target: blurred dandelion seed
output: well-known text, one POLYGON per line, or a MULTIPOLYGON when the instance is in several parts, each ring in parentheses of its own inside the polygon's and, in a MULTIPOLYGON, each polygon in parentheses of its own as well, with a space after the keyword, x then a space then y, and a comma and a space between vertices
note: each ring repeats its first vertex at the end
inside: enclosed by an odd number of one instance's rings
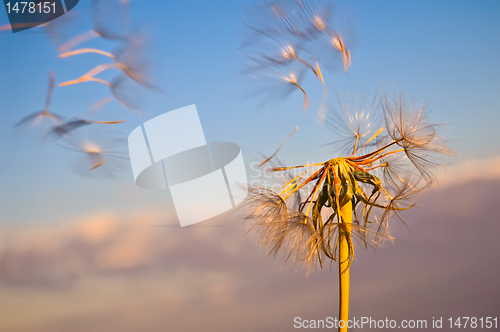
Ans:
POLYGON ((116 98, 113 97, 104 97, 93 104, 89 107, 89 111, 92 112, 97 112, 110 102, 116 98))
POLYGON ((27 125, 27 124, 31 123, 32 127, 35 127, 41 124, 45 119, 50 121, 53 124, 58 124, 63 122, 63 118, 59 115, 50 111, 50 106, 55 85, 55 80, 53 72, 49 72, 49 85, 46 97, 46 100, 44 108, 42 111, 36 112, 29 115, 20 120, 15 126, 16 128, 20 128, 27 125))
POLYGON ((49 134, 61 137, 68 134, 73 131, 81 127, 86 126, 93 124, 117 124, 125 122, 125 120, 109 121, 97 121, 82 119, 78 119, 71 120, 64 123, 56 126, 52 128, 49 134))
MULTIPOLYGON (((94 77, 104 71, 110 69, 118 69, 126 76, 138 84, 152 91, 160 91, 149 80, 147 70, 147 66, 145 61, 141 54, 145 45, 145 41, 143 35, 137 34, 127 39, 126 43, 113 54, 109 53, 115 62, 113 63, 102 64, 97 66, 77 79, 64 82, 59 84, 59 86, 64 86, 93 81, 103 84, 110 87, 111 91, 116 99, 125 106, 135 111, 139 108, 136 106, 131 106, 131 103, 124 100, 117 91, 118 87, 117 84, 122 83, 123 79, 120 74, 111 82, 94 77)), ((60 55, 64 57, 72 55, 84 53, 85 52, 70 52, 60 55)), ((95 51, 96 53, 107 54, 105 51, 90 49, 95 51)))
POLYGON ((108 69, 125 67, 124 66, 124 65, 117 63, 119 64, 113 63, 115 64, 102 64, 97 66, 77 79, 65 82, 59 84, 59 86, 64 86, 76 84, 88 81, 93 81, 98 82, 104 84, 111 87, 111 83, 94 77, 96 75, 108 69))
POLYGON ((91 48, 84 48, 76 50, 75 50, 62 53, 57 57, 62 58, 70 57, 76 55, 88 53, 95 53, 107 56, 113 59, 116 59, 116 56, 112 53, 97 49, 91 48))
MULTIPOLYGON (((336 57, 341 61, 344 72, 351 68, 351 53, 341 36, 332 26, 331 22, 333 17, 334 7, 332 1, 302 0, 298 1, 264 1, 264 5, 256 7, 260 10, 255 17, 255 22, 247 25, 251 32, 249 40, 242 46, 242 51, 251 61, 246 72, 254 78, 266 81, 279 87, 280 82, 272 79, 273 73, 284 73, 283 79, 305 94, 303 106, 306 110, 309 106, 309 95, 304 87, 299 81, 304 79, 306 72, 313 73, 317 80, 322 84, 323 91, 322 100, 317 115, 317 121, 322 125, 326 118, 326 110, 328 102, 328 94, 324 74, 321 69, 325 67, 323 61, 329 62, 331 57, 324 57, 321 51, 326 48, 335 51, 336 57), (300 78, 296 77, 296 70, 305 69, 300 78), (267 76, 266 71, 272 74, 267 76)), ((269 90, 265 90, 265 94, 270 95, 269 90)))
MULTIPOLYGON (((69 51, 79 45, 87 41, 98 37, 106 40, 115 41, 122 41, 128 39, 128 17, 127 19, 128 2, 112 0, 94 0, 92 3, 92 19, 93 29, 76 36, 67 41, 58 48, 59 57, 64 57, 91 52, 99 53, 100 50, 90 49, 84 49, 69 51)), ((112 53, 108 53, 107 56, 113 57, 112 53)))

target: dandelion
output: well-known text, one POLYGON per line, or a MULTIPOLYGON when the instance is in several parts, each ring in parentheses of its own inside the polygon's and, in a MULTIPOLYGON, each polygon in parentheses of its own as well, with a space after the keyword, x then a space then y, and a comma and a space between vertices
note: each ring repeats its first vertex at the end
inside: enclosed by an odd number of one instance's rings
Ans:
POLYGON ((336 32, 332 32, 334 33, 334 35, 331 39, 331 43, 333 47, 337 50, 341 52, 343 61, 343 65, 344 71, 348 70, 351 64, 351 58, 350 51, 346 48, 342 39, 336 32))
POLYGON ((348 105, 343 107, 345 116, 335 118, 336 122, 344 121, 336 127, 346 128, 344 141, 350 144, 349 154, 322 162, 289 167, 283 166, 274 167, 273 172, 299 171, 277 192, 253 185, 245 205, 250 210, 246 220, 250 220, 263 246, 275 255, 283 255, 284 263, 293 258, 297 265, 305 265, 308 271, 313 267, 322 268, 329 259, 339 264, 339 319, 345 322, 348 318, 349 290, 349 273, 354 254, 354 243, 358 242, 361 246, 374 248, 391 238, 388 220, 394 215, 400 217, 399 212, 411 208, 416 195, 432 184, 432 167, 439 165, 440 156, 450 153, 436 134, 437 125, 427 122, 424 107, 406 104, 402 96, 391 102, 384 96, 382 104, 385 122, 385 127, 371 126, 369 113, 357 113, 348 105), (291 197, 301 191, 306 194, 302 195, 298 204, 292 204, 291 197), (410 163, 400 163, 398 158, 406 158, 410 163))

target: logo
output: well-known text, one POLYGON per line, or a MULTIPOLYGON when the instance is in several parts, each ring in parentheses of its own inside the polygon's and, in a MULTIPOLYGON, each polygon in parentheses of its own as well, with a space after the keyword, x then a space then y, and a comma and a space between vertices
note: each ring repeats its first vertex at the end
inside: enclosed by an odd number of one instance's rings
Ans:
POLYGON ((78 4, 79 0, 54 0, 46 1, 42 0, 22 1, 18 1, 4 0, 4 3, 13 33, 21 31, 44 24, 68 12, 78 4))
POLYGON ((178 218, 182 227, 206 220, 221 214, 233 208, 244 200, 248 193, 246 172, 242 154, 240 147, 234 143, 224 142, 211 142, 207 144, 195 105, 191 105, 165 113, 146 122, 132 131, 128 139, 130 160, 135 181, 138 186, 149 189, 169 189, 171 193, 178 218))

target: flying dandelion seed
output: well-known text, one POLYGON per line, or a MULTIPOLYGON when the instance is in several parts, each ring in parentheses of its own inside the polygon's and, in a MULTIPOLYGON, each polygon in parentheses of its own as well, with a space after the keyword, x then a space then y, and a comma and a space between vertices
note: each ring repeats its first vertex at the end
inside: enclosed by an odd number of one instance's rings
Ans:
POLYGON ((99 111, 105 106, 109 103, 114 100, 114 97, 104 97, 93 104, 89 107, 88 111, 94 113, 98 112, 99 111))
POLYGON ((139 86, 135 82, 125 75, 121 74, 112 80, 110 88, 112 94, 117 101, 125 107, 134 112, 140 114, 141 112, 141 99, 142 95, 138 90, 139 86))
POLYGON ((54 142, 59 146, 67 150, 75 153, 75 157, 73 163, 73 169, 79 174, 83 176, 104 177, 113 177, 121 171, 127 169, 127 158, 125 149, 117 149, 117 147, 126 147, 124 139, 120 139, 114 138, 110 139, 102 135, 96 138, 91 139, 79 137, 69 137, 66 134, 61 142, 54 142), (114 149, 107 148, 104 146, 113 146, 114 149))
POLYGON ((152 91, 157 92, 161 90, 153 84, 149 75, 149 70, 148 61, 145 55, 146 39, 143 33, 138 33, 131 36, 127 41, 116 53, 116 59, 118 64, 120 64, 119 69, 127 76, 138 84, 152 91))
POLYGON ((331 27, 331 22, 333 18, 334 10, 334 1, 301 0, 303 1, 297 1, 298 7, 298 18, 299 24, 302 28, 302 33, 300 34, 308 39, 314 39, 319 35, 333 29, 331 27))
POLYGON ((50 135, 62 137, 77 129, 81 127, 86 126, 93 124, 117 124, 125 122, 125 120, 109 121, 97 121, 82 119, 74 119, 64 123, 60 125, 53 127, 49 133, 50 135))
POLYGON ((64 86, 73 85, 86 82, 95 82, 106 85, 115 99, 127 108, 137 113, 141 113, 140 100, 141 95, 135 91, 137 88, 142 87, 155 92, 161 91, 151 81, 149 77, 147 62, 142 56, 142 52, 146 41, 142 37, 138 35, 129 39, 124 46, 119 49, 113 57, 114 63, 100 64, 77 79, 60 83, 59 86, 64 86), (114 69, 119 70, 119 74, 111 81, 106 81, 95 76, 105 71, 114 69))
MULTIPOLYGON (((277 87, 281 85, 279 81, 273 78, 273 73, 282 73, 282 78, 304 94, 303 108, 307 109, 309 105, 309 97, 301 82, 307 72, 312 73, 321 84, 323 91, 323 97, 317 115, 317 121, 322 125, 326 118, 326 110, 328 102, 328 93, 323 72, 323 61, 327 63, 331 62, 331 56, 326 57, 322 54, 326 46, 326 51, 335 50, 335 57, 340 56, 344 71, 348 70, 351 65, 351 54, 340 35, 332 26, 334 7, 332 1, 311 1, 296 1, 280 2, 266 1, 256 8, 260 11, 255 15, 254 24, 247 24, 250 32, 249 38, 242 48, 242 52, 250 61, 246 73, 252 77, 269 84, 262 94, 269 96, 273 85, 277 87), (296 75, 295 71, 302 73, 300 78, 296 75)), ((288 93, 274 93, 286 97, 288 93)))
POLYGON ((302 68, 297 69, 297 67, 281 66, 276 67, 267 67, 269 70, 263 71, 255 72, 255 77, 263 87, 248 96, 252 97, 256 96, 262 98, 263 104, 268 102, 277 98, 285 99, 293 93, 299 91, 304 96, 303 107, 307 111, 309 104, 309 97, 307 91, 302 87, 302 83, 306 75, 306 71, 302 68))
POLYGON ((282 255, 285 263, 293 258, 298 265, 304 264, 308 271, 314 266, 322 268, 328 259, 339 264, 340 320, 347 321, 349 297, 349 269, 354 256, 354 241, 365 247, 376 247, 391 238, 388 221, 392 215, 402 218, 398 212, 412 208, 415 195, 432 185, 433 167, 441 165, 441 156, 450 153, 436 134, 437 125, 427 122, 424 107, 406 104, 402 96, 391 102, 385 96, 382 103, 385 116, 385 127, 380 128, 371 126, 373 104, 368 110, 359 112, 350 105, 343 105, 343 116, 336 117, 336 121, 343 121, 344 143, 350 145, 348 156, 334 158, 324 162, 289 167, 283 166, 274 167, 273 172, 285 172, 291 170, 300 170, 299 174, 292 178, 277 192, 253 185, 249 191, 250 195, 245 205, 250 211, 245 220, 250 220, 262 245, 275 255, 282 255), (307 188, 298 205, 290 202, 291 196, 307 188), (408 158, 411 163, 397 163, 395 158, 408 158), (378 173, 382 173, 384 181, 379 180, 378 173))
POLYGON ((32 128, 38 126, 44 122, 48 121, 52 124, 59 124, 63 122, 63 118, 59 115, 50 111, 50 106, 55 85, 55 80, 54 75, 51 71, 49 74, 49 85, 46 97, 45 105, 43 110, 31 114, 27 116, 22 119, 16 124, 16 128, 22 128, 31 125, 32 128))
MULTIPOLYGON (((127 84, 127 78, 148 90, 157 92, 160 90, 150 81, 147 62, 143 55, 145 44, 145 37, 141 34, 132 35, 112 56, 114 63, 100 64, 77 79, 64 82, 59 84, 59 86, 64 86, 77 84, 85 82, 97 82, 105 85, 109 87, 114 97, 122 104, 126 107, 136 112, 140 111, 137 101, 132 100, 130 89, 130 84, 127 84), (95 76, 107 70, 113 69, 118 69, 121 73, 114 78, 111 82, 106 81, 95 76)), ((73 54, 71 51, 64 55, 73 54)), ((97 54, 102 50, 96 50, 97 54)), ((103 51, 101 54, 107 53, 103 51)))
POLYGON ((59 57, 66 57, 86 53, 99 53, 113 58, 113 54, 99 50, 90 48, 86 48, 70 51, 75 47, 87 41, 97 38, 102 38, 109 41, 123 41, 127 39, 129 34, 128 3, 123 1, 109 0, 94 0, 92 3, 92 21, 93 29, 76 36, 67 41, 58 48, 59 57))
MULTIPOLYGON (((143 58, 143 53, 146 42, 143 34, 139 33, 133 34, 129 32, 128 12, 128 1, 120 0, 93 0, 92 5, 92 21, 93 29, 68 40, 58 48, 60 59, 88 53, 96 53, 112 59, 112 63, 104 63, 95 67, 76 79, 60 83, 57 86, 73 85, 85 82, 96 82, 106 85, 114 96, 104 98, 93 104, 88 111, 94 113, 98 111, 108 103, 115 99, 122 104, 135 111, 140 110, 137 104, 135 89, 140 86, 153 90, 155 88, 147 76, 147 61, 143 58), (90 47, 75 49, 81 44, 89 41, 97 37, 117 43, 116 51, 112 52, 90 47), (102 72, 116 70, 116 76, 110 81, 99 78, 102 72), (130 86, 129 82, 133 82, 136 86, 130 86)), ((67 120, 51 111, 50 105, 55 84, 54 76, 52 72, 49 76, 49 87, 46 99, 45 108, 41 111, 28 115, 17 123, 16 128, 26 127, 30 125, 34 127, 47 123, 46 138, 50 138, 54 144, 76 153, 74 169, 79 173, 85 175, 113 176, 118 170, 126 169, 126 140, 112 139, 112 148, 106 147, 109 140, 109 129, 97 134, 94 128, 102 127, 107 129, 111 125, 122 123, 126 120, 103 121, 92 119, 77 117, 67 120), (123 150, 115 150, 121 143, 123 150), (89 132, 85 128, 91 128, 89 132)), ((56 34, 62 20, 58 19, 42 25, 43 31, 56 34)), ((58 33, 57 38, 61 39, 58 33)))
POLYGON ((106 85, 110 87, 111 83, 95 77, 95 75, 96 75, 106 70, 111 69, 124 67, 125 66, 120 64, 114 63, 110 64, 102 64, 97 66, 77 79, 60 83, 59 82, 59 86, 65 86, 72 85, 84 82, 88 82, 91 81, 100 83, 106 85))

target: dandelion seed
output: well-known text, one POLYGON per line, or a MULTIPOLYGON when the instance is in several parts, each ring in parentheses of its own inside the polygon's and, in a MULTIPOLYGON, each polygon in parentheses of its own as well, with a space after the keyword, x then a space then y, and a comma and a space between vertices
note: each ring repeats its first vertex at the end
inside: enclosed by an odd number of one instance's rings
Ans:
POLYGON ((52 128, 49 134, 61 137, 68 134, 73 131, 81 127, 86 126, 93 124, 117 124, 125 122, 125 120, 109 121, 97 121, 82 119, 74 119, 61 124, 56 126, 52 128))
POLYGON ((345 46, 341 37, 336 32, 333 38, 332 36, 331 42, 334 48, 341 52, 343 60, 343 64, 344 72, 348 70, 351 64, 351 59, 350 52, 345 46))
POLYGON ((261 163, 260 163, 258 167, 260 167, 262 166, 272 159, 280 150, 284 145, 299 129, 299 128, 297 125, 285 138, 280 145, 276 151, 268 158, 261 163))
POLYGON ((115 148, 115 150, 106 149, 103 145, 106 137, 100 137, 99 139, 102 143, 96 143, 96 141, 87 139, 87 138, 63 136, 63 140, 55 142, 54 143, 67 150, 74 152, 78 155, 74 162, 74 169, 80 174, 86 176, 92 175, 95 176, 103 176, 112 177, 118 172, 125 169, 127 160, 126 153, 120 150, 116 150, 116 147, 123 145, 123 141, 114 139, 108 142, 108 144, 112 144, 115 148))
MULTIPOLYGON (((59 84, 59 86, 63 86, 76 84, 84 82, 93 81, 101 83, 106 85, 112 87, 112 83, 103 80, 95 77, 98 74, 109 69, 118 69, 124 73, 127 76, 139 84, 151 90, 156 91, 158 90, 150 81, 147 77, 147 67, 144 59, 140 56, 145 44, 144 38, 138 35, 130 37, 126 44, 116 52, 116 55, 96 49, 86 49, 90 52, 100 53, 107 55, 116 61, 110 64, 102 64, 97 66, 77 79, 65 82, 59 84)), ((69 52, 59 55, 64 57, 84 53, 81 49, 76 51, 69 52)))
MULTIPOLYGON (((323 99, 317 115, 317 121, 321 124, 325 121, 328 94, 323 73, 320 68, 320 62, 326 59, 317 52, 327 44, 328 48, 336 53, 336 58, 341 59, 344 71, 348 70, 351 65, 351 53, 340 36, 331 26, 331 22, 333 15, 333 5, 331 1, 324 2, 313 0, 302 1, 277 3, 273 1, 266 1, 258 24, 248 25, 252 33, 250 40, 244 47, 244 54, 252 61, 247 71, 254 78, 266 80, 266 75, 259 75, 261 71, 285 72, 285 80, 293 85, 304 93, 304 108, 308 109, 309 97, 304 88, 290 73, 295 74, 296 68, 303 68, 308 72, 312 72, 323 87, 323 99), (287 73, 283 68, 295 68, 287 73)), ((325 61, 330 61, 330 56, 325 61)))
POLYGON ((103 55, 111 58, 116 60, 116 56, 112 53, 97 49, 91 48, 84 48, 76 50, 65 52, 61 54, 57 57, 62 58, 70 57, 76 55, 88 53, 95 53, 103 55))
POLYGON ((16 128, 20 128, 27 125, 30 122, 33 128, 39 125, 45 120, 49 120, 53 124, 57 124, 62 122, 63 118, 59 115, 50 111, 50 106, 55 85, 55 80, 54 75, 51 71, 49 74, 49 85, 46 97, 45 107, 42 111, 36 112, 29 115, 20 120, 15 126, 16 128))
POLYGON ((97 112, 114 99, 113 97, 105 97, 96 102, 89 107, 89 111, 93 112, 97 112))
POLYGON ((307 110, 309 105, 309 98, 305 90, 299 85, 296 77, 294 74, 290 73, 289 77, 284 77, 285 80, 290 83, 294 85, 302 91, 304 95, 304 101, 303 106, 305 110, 307 110))

